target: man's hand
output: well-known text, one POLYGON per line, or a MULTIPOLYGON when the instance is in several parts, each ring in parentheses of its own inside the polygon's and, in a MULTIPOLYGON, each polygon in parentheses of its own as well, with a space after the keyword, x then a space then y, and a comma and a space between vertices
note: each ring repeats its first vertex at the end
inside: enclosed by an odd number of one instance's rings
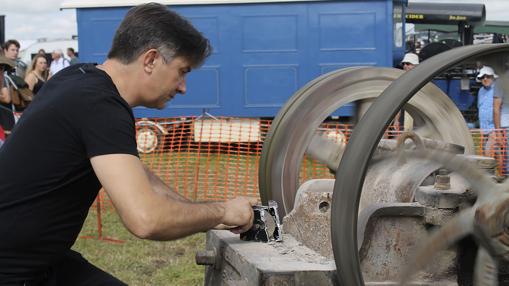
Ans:
POLYGON ((214 229, 227 229, 236 234, 242 233, 247 231, 251 228, 254 218, 254 214, 252 206, 259 203, 258 199, 249 197, 238 197, 224 202, 224 215, 222 219, 222 223, 216 226, 214 229))

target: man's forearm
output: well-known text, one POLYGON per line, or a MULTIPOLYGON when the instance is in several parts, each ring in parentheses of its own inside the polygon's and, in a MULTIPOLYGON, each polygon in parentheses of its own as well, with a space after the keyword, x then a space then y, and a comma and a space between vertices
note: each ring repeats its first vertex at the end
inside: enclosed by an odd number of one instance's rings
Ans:
POLYGON ((157 200, 153 209, 159 209, 160 211, 150 224, 152 227, 145 237, 154 240, 167 240, 179 238, 195 233, 208 230, 220 225, 227 226, 233 233, 240 233, 248 230, 252 226, 254 216, 252 206, 257 200, 238 197, 237 198, 222 202, 195 203, 178 201, 169 199, 165 202, 165 200, 157 200))
POLYGON ((495 99, 493 116, 494 124, 494 125, 496 129, 500 129, 501 123, 501 110, 500 112, 501 106, 501 100, 499 99, 495 99))
POLYGON ((146 166, 144 166, 145 171, 148 177, 153 190, 157 193, 165 195, 173 199, 185 202, 189 202, 190 200, 181 195, 174 190, 163 181, 146 166))
POLYGON ((170 207, 165 209, 154 228, 150 236, 145 237, 152 240, 159 240, 163 241, 176 239, 200 232, 203 232, 213 228, 222 222, 225 214, 225 205, 222 203, 214 203, 210 202, 206 203, 194 203, 190 202, 174 201, 170 207))

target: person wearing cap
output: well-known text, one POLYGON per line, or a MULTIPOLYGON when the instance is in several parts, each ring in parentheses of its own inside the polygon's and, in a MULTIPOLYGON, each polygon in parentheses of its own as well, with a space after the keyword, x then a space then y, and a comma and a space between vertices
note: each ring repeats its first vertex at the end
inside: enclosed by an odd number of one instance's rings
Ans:
MULTIPOLYGON (((414 53, 406 53, 402 61, 401 60, 401 65, 404 71, 408 71, 412 69, 419 64, 419 60, 418 56, 414 53)), ((404 112, 404 115, 403 122, 405 126, 403 129, 408 130, 412 129, 413 121, 413 120, 410 115, 406 112, 404 112)), ((394 128, 398 131, 400 131, 401 127, 400 128, 401 122, 401 112, 402 111, 398 112, 394 118, 393 123, 394 128)))
POLYGON ((503 136, 497 136, 497 132, 495 131, 500 129, 501 117, 502 96, 498 91, 499 89, 495 88, 495 81, 498 77, 491 66, 483 66, 480 70, 477 76, 477 79, 482 85, 478 92, 478 97, 477 101, 479 126, 486 139, 486 143, 483 147, 484 152, 493 149, 498 138, 503 136))
POLYGON ((50 67, 49 78, 50 78, 56 74, 56 73, 70 65, 69 61, 63 57, 63 53, 61 49, 57 49, 52 52, 52 63, 51 61, 50 67))
POLYGON ((417 54, 413 53, 406 53, 401 63, 402 66, 405 71, 408 71, 412 69, 417 65, 419 64, 419 58, 417 54))
POLYGON ((503 175, 508 177, 509 173, 509 116, 509 100, 506 99, 509 94, 509 56, 504 61, 503 71, 499 76, 496 82, 496 91, 494 92, 501 94, 502 102, 500 118, 500 126, 503 131, 503 139, 501 145, 505 146, 504 159, 504 168, 503 175))

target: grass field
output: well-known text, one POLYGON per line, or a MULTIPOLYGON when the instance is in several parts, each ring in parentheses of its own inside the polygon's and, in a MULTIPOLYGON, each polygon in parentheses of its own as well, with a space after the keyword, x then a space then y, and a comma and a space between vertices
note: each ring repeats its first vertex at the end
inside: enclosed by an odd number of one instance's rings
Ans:
MULTIPOLYGON (((103 240, 79 238, 73 249, 79 252, 92 263, 130 285, 203 285, 204 267, 196 265, 194 261, 194 255, 197 250, 203 250, 205 246, 205 232, 172 242, 157 242, 142 240, 135 237, 124 228, 116 213, 110 210, 102 211, 103 231, 103 237, 123 240, 123 243, 115 243, 103 240)), ((97 217, 95 211, 91 209, 81 234, 82 236, 97 235, 97 217)))

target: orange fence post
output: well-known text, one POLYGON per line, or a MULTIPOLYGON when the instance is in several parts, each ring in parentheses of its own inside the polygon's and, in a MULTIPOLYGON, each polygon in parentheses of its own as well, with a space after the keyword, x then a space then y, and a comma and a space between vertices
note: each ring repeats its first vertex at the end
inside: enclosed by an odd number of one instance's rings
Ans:
POLYGON ((104 198, 103 190, 101 189, 98 194, 96 198, 94 203, 95 205, 97 228, 97 236, 92 236, 88 235, 79 237, 82 239, 97 239, 97 240, 110 242, 117 243, 122 243, 125 241, 121 240, 112 238, 104 236, 103 234, 103 230, 102 211, 104 207, 103 204, 103 196, 104 198))

